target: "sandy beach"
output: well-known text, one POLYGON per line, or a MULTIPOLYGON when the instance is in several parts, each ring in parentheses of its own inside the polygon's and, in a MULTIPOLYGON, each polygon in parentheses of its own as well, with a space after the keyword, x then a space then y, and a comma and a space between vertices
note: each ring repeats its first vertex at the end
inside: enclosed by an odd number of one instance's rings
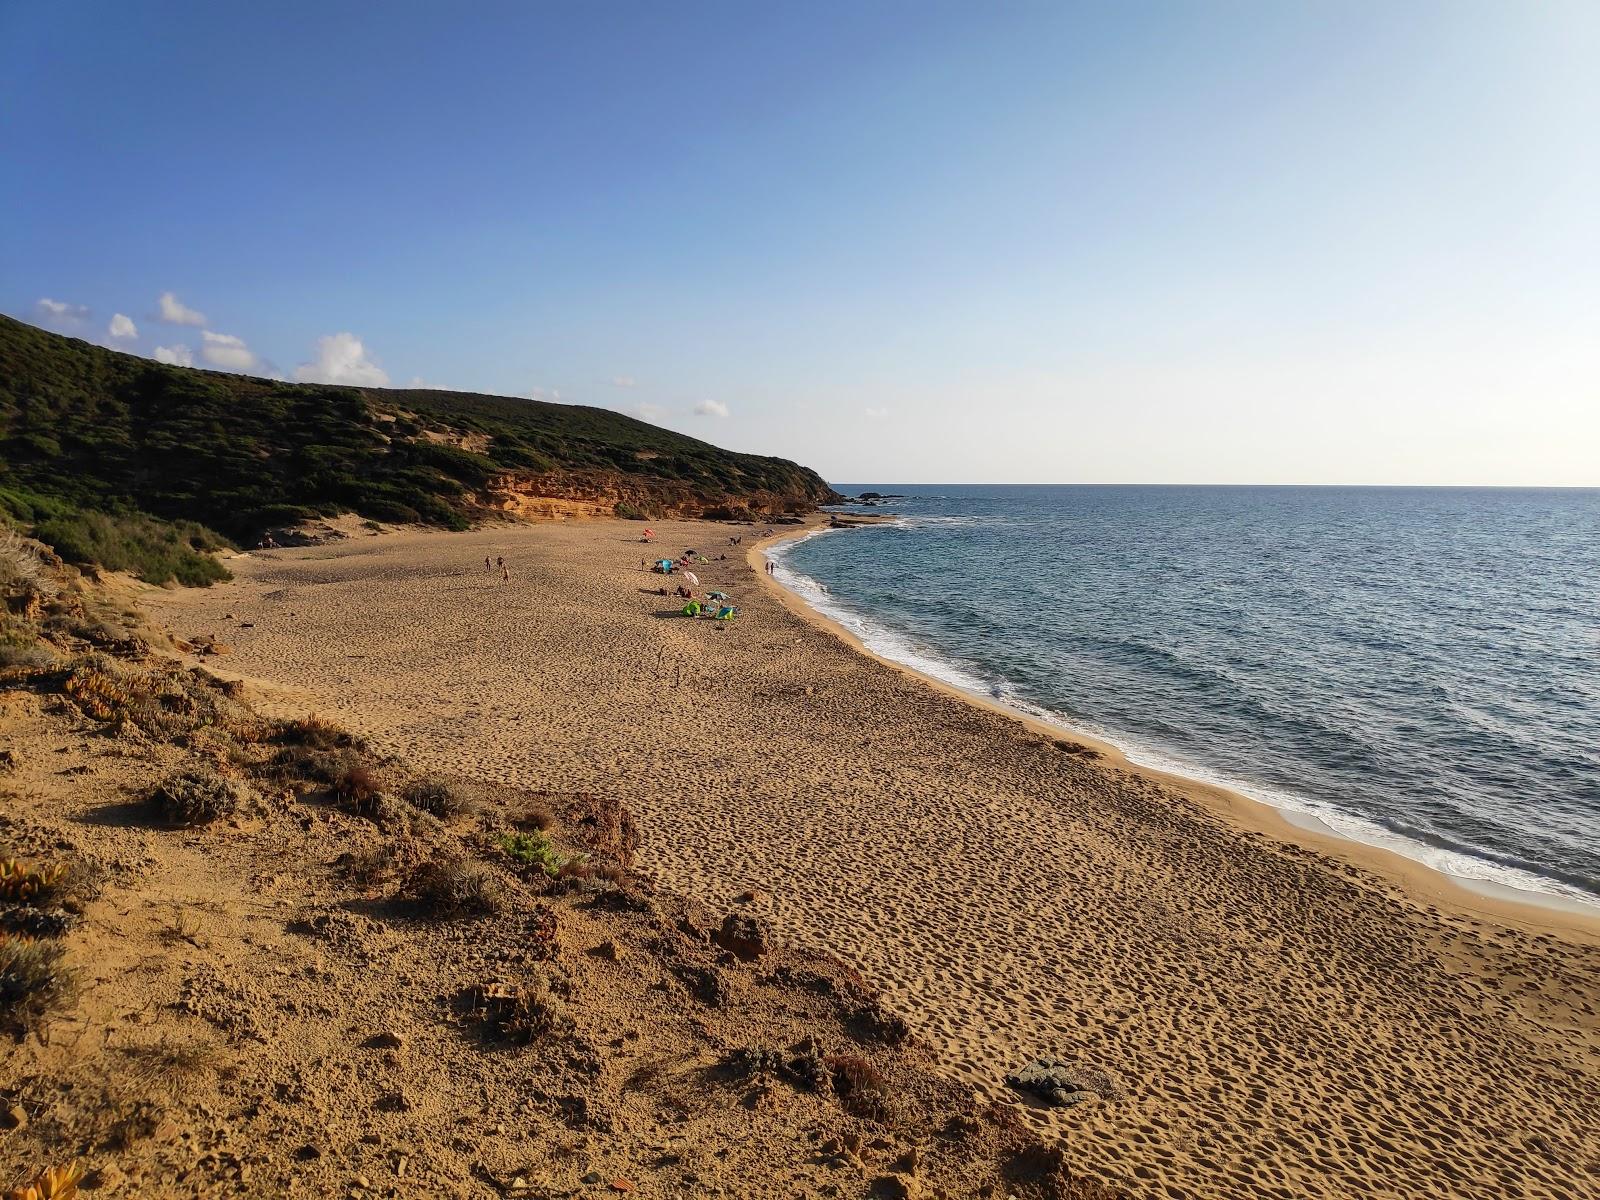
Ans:
POLYGON ((728 556, 698 571, 703 585, 732 592, 742 611, 735 622, 685 621, 648 572, 635 523, 602 521, 488 528, 465 534, 394 533, 232 559, 235 581, 206 590, 149 591, 146 606, 179 637, 211 634, 230 650, 207 668, 242 681, 257 706, 284 715, 322 714, 424 769, 529 788, 607 793, 639 816, 642 869, 667 886, 723 908, 749 889, 786 939, 838 953, 882 987, 954 1078, 1011 1100, 1002 1077, 1042 1053, 1076 1059, 1117 1076, 1127 1098, 1030 1114, 1066 1142, 1081 1168, 1136 1195, 1183 1197, 1582 1197, 1600 1187, 1600 940, 1586 917, 1475 895, 1395 856, 1298 831, 1243 799, 1129 766, 1108 748, 1018 720, 865 654, 765 579, 724 525, 659 523, 659 546, 728 556), (512 578, 484 569, 484 556, 506 556, 512 578))

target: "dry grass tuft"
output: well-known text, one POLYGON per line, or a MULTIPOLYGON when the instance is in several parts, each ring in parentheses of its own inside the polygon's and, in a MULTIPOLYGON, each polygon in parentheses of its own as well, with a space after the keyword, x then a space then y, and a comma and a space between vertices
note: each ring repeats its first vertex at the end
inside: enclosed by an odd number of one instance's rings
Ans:
POLYGON ((483 985, 473 989, 470 995, 471 1009, 492 1035, 525 1045, 550 1033, 565 1033, 574 1026, 567 1005, 551 990, 548 979, 536 973, 525 986, 511 986, 500 984, 483 985))
POLYGON ((467 799, 440 778, 429 777, 415 781, 406 787, 402 793, 404 800, 413 807, 441 819, 446 820, 460 816, 470 809, 467 799))
POLYGON ((65 950, 60 942, 0 933, 0 1026, 16 1034, 25 1034, 37 1028, 52 1011, 68 1001, 72 994, 72 976, 62 964, 65 950))
POLYGON ((404 841, 383 841, 377 845, 341 856, 339 863, 348 879, 359 887, 369 889, 377 887, 398 876, 413 858, 413 851, 409 843, 404 841))
POLYGON ((120 1047, 120 1053, 129 1061, 131 1078, 143 1088, 176 1097, 196 1075, 216 1069, 220 1061, 220 1052, 214 1043, 201 1040, 180 1040, 169 1036, 145 1045, 120 1047))
POLYGON ((892 1116, 891 1096, 886 1080, 877 1067, 864 1057, 857 1055, 828 1056, 823 1062, 832 1074, 834 1090, 845 1110, 855 1116, 881 1123, 889 1123, 892 1116))
POLYGON ((274 739, 282 744, 302 747, 312 750, 326 751, 340 749, 364 750, 366 744, 358 737, 332 723, 314 715, 306 718, 285 721, 278 724, 274 739))
POLYGON ((445 917, 493 914, 502 908, 503 896, 499 882, 485 866, 458 855, 446 854, 422 864, 413 872, 404 889, 405 895, 431 916, 445 917))
POLYGON ((241 783, 204 769, 190 769, 169 777, 149 795, 147 803, 160 820, 171 826, 190 827, 204 825, 235 815, 241 805, 250 798, 249 790, 241 783))

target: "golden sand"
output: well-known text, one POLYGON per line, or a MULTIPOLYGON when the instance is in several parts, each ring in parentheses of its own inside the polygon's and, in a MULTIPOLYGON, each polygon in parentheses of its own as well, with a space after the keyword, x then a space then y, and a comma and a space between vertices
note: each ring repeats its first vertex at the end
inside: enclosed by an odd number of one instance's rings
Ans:
POLYGON ((158 594, 153 607, 180 637, 211 633, 233 650, 221 663, 266 708, 332 717, 420 767, 533 788, 608 791, 641 817, 643 866, 664 884, 722 908, 749 889, 788 939, 836 951, 882 986, 955 1077, 1009 1100, 1003 1075, 1042 1053, 1077 1059, 1118 1075, 1129 1098, 1033 1112, 1090 1172, 1137 1195, 1571 1197, 1600 1192, 1600 953, 1592 924, 1474 896, 1390 855, 1297 833, 1241 799, 1129 766, 1106 748, 1017 720, 864 654, 765 580, 719 525, 661 523, 659 545, 729 555, 696 573, 739 599, 734 623, 684 620, 643 567, 638 525, 597 522, 371 537, 235 560, 236 582, 206 591, 158 594), (507 557, 512 579, 484 569, 484 555, 507 557))

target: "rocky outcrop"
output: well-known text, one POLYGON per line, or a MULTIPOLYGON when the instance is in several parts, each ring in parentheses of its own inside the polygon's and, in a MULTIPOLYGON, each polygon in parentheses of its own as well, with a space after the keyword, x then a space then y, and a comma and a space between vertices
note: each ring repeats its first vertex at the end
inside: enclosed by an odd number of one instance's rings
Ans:
POLYGON ((820 505, 843 499, 820 481, 801 483, 792 491, 778 492, 765 489, 710 492, 689 484, 617 471, 595 470, 567 470, 534 474, 510 473, 494 478, 478 501, 480 507, 522 520, 542 520, 620 516, 651 520, 685 518, 760 522, 812 512, 820 505))

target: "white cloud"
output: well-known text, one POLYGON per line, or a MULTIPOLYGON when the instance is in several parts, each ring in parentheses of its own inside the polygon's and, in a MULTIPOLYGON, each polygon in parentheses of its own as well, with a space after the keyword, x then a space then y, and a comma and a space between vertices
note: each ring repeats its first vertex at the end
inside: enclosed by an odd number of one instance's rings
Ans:
POLYGON ((889 414, 890 410, 886 407, 867 407, 863 409, 863 414, 866 418, 875 420, 886 418, 889 414))
POLYGON ((631 376, 615 376, 610 381, 613 386, 621 388, 633 388, 637 385, 635 378, 631 376))
POLYGON ((184 305, 179 301, 173 292, 169 291, 161 294, 158 300, 159 306, 159 320, 171 324, 200 327, 208 322, 203 314, 184 305))
POLYGON ((188 367, 193 365, 193 352, 187 345, 178 344, 170 347, 164 346, 156 346, 152 354, 156 361, 171 365, 176 365, 188 367))
POLYGON ((44 313, 58 317, 81 318, 87 315, 89 310, 86 306, 72 304, 49 298, 42 298, 37 301, 37 307, 44 313))
POLYGON ((78 326, 88 315, 90 310, 86 306, 69 303, 46 297, 38 300, 35 306, 37 316, 41 324, 56 328, 72 328, 78 326))
POLYGON ((216 333, 206 330, 201 333, 203 343, 201 353, 206 362, 226 370, 242 372, 255 370, 260 364, 259 360, 242 339, 234 335, 216 333))
POLYGON ((700 416, 711 416, 724 419, 730 415, 728 406, 724 402, 713 400, 703 400, 694 405, 693 412, 700 416))
POLYGON ((363 343, 353 333, 342 332, 318 338, 315 361, 301 364, 295 371, 295 380, 302 382, 315 382, 361 386, 389 386, 390 380, 385 371, 368 357, 363 343))
POLYGON ((529 397, 533 399, 554 402, 560 402, 561 394, 559 390, 553 389, 547 389, 536 386, 529 391, 529 397))
POLYGON ((131 318, 121 313, 115 313, 111 319, 108 329, 109 336, 114 339, 131 339, 138 337, 138 330, 131 318))

